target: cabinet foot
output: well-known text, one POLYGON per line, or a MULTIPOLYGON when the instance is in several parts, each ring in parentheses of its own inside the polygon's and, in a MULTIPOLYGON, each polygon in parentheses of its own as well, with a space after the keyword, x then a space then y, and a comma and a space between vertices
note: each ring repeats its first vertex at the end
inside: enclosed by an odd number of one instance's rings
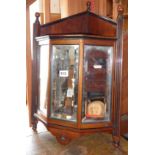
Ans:
POLYGON ((120 138, 118 137, 113 136, 113 144, 117 149, 120 145, 120 138))
POLYGON ((117 148, 120 146, 120 142, 117 141, 113 141, 113 145, 117 148))
POLYGON ((35 121, 32 125, 32 127, 33 131, 37 131, 37 127, 38 121, 35 121))

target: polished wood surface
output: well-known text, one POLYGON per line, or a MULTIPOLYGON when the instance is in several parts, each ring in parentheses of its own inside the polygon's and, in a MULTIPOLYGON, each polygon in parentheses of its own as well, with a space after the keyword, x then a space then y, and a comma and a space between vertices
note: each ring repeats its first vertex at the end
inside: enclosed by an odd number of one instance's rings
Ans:
POLYGON ((34 113, 36 113, 38 108, 38 97, 39 99, 38 92, 38 69, 39 69, 38 67, 39 63, 38 59, 39 53, 38 55, 39 51, 38 53, 37 43, 35 37, 39 35, 40 33, 40 26, 39 17, 40 15, 41 14, 37 13, 34 15, 36 16, 36 20, 33 26, 33 46, 32 59, 33 57, 32 62, 32 90, 31 94, 32 93, 31 110, 32 114, 31 112, 31 123, 34 130, 35 130, 37 126, 36 127, 38 120, 34 117, 34 113))
POLYGON ((117 88, 116 89, 115 93, 115 98, 114 102, 115 102, 114 114, 115 112, 113 133, 114 144, 117 146, 119 145, 120 131, 120 121, 121 111, 120 111, 122 99, 122 72, 123 50, 123 30, 122 32, 123 26, 123 11, 124 11, 122 6, 120 4, 118 7, 117 27, 117 45, 116 54, 115 71, 115 80, 117 88))
MULTIPOLYGON (((121 3, 124 9, 123 18, 124 16, 123 29, 123 57, 122 78, 122 91, 121 112, 121 117, 125 117, 123 116, 125 115, 127 119, 122 121, 121 122, 121 133, 122 135, 128 132, 128 0, 122 0, 121 3)), ((114 20, 117 19, 118 13, 117 8, 119 4, 119 1, 113 0, 113 18, 114 20)))
POLYGON ((116 35, 116 22, 108 18, 98 16, 88 11, 81 13, 62 19, 58 20, 54 22, 42 25, 40 28, 40 35, 50 35, 75 34, 87 34, 98 35, 106 37, 115 37, 116 35), (72 25, 73 26, 70 26, 68 25, 72 25), (94 24, 95 23, 97 24, 94 24))
POLYGON ((123 136, 128 133, 128 115, 124 114, 126 115, 121 115, 121 120, 120 125, 121 135, 123 136))
POLYGON ((124 31, 123 36, 123 65, 122 80, 122 100, 121 109, 121 113, 122 115, 126 114, 127 116, 128 112, 128 32, 126 31, 124 31))

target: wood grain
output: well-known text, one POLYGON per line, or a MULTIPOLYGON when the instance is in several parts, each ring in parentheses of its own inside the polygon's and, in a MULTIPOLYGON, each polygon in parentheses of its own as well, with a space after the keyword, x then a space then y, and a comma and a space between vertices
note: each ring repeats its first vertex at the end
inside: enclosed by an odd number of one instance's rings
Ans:
POLYGON ((29 124, 31 127, 31 112, 32 114, 31 109, 32 101, 31 103, 32 97, 32 92, 31 94, 32 88, 32 63, 31 58, 32 60, 31 53, 31 46, 30 31, 30 11, 28 6, 26 9, 26 66, 27 76, 26 80, 27 88, 26 86, 27 90, 27 104, 29 111, 28 109, 29 115, 29 124))
POLYGON ((47 23, 51 21, 50 16, 50 0, 43 0, 43 9, 44 19, 44 23, 47 23))

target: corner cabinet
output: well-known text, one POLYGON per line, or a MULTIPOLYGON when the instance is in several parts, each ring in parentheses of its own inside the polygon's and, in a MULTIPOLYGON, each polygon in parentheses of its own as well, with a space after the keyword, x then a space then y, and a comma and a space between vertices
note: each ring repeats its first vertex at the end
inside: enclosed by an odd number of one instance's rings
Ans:
POLYGON ((39 13, 36 13, 36 20, 34 24, 33 62, 32 75, 32 96, 31 119, 31 123, 34 130, 36 130, 38 121, 41 121, 46 127, 57 139, 62 144, 68 144, 72 139, 77 138, 83 135, 96 133, 97 132, 105 132, 112 133, 113 139, 113 144, 117 147, 119 146, 120 136, 120 115, 121 93, 122 63, 122 36, 123 10, 120 5, 118 9, 119 13, 117 22, 105 17, 101 17, 89 11, 84 12, 46 24, 40 26, 39 19, 39 13))

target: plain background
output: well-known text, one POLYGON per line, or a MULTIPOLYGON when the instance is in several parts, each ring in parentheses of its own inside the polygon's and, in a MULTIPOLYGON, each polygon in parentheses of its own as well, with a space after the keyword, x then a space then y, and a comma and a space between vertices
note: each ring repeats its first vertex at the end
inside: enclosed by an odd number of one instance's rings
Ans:
MULTIPOLYGON (((155 137, 155 65, 155 1, 147 0, 141 0, 137 1, 131 0, 129 2, 129 49, 129 126, 129 155, 150 155, 155 154, 155 145, 154 141, 155 137)), ((27 114, 25 113, 26 97, 26 2, 19 0, 15 0, 13 1, 1 1, 0 6, 0 145, 0 154, 5 155, 22 155, 26 154, 25 148, 26 120, 27 114)))

